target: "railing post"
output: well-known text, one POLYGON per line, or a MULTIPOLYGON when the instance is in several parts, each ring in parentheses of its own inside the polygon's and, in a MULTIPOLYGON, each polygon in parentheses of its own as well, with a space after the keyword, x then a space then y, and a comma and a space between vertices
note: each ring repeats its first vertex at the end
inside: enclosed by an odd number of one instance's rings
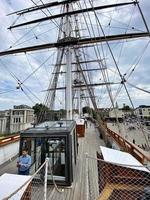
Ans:
POLYGON ((44 200, 47 200, 47 182, 48 168, 48 164, 49 160, 50 159, 46 158, 45 168, 45 172, 44 183, 44 200))

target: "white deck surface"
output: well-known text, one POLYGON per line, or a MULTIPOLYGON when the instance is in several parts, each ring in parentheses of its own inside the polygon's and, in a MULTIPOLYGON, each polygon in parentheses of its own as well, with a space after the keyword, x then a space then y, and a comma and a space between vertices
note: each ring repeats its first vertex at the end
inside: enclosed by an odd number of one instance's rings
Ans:
MULTIPOLYGON (((7 197, 17 190, 19 188, 24 184, 25 184, 25 182, 29 180, 31 176, 27 176, 11 174, 6 173, 1 176, 0 177, 0 200, 1 200, 7 197)), ((28 184, 26 185, 15 195, 11 198, 8 199, 10 200, 14 199, 16 200, 20 200, 24 192, 28 185, 28 184)))
POLYGON ((145 171, 150 173, 150 171, 145 167, 137 160, 130 154, 128 153, 116 150, 101 146, 100 147, 101 151, 104 159, 105 161, 114 163, 122 165, 126 165, 126 167, 131 168, 142 171, 145 171), (127 166, 128 165, 130 166, 127 166))

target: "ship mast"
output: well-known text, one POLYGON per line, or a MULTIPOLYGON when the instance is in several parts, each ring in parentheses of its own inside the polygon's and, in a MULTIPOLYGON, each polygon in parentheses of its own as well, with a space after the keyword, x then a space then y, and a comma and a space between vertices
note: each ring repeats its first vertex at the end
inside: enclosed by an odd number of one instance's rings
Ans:
MULTIPOLYGON (((66 114, 67 114, 66 116, 67 120, 71 120, 72 118, 72 106, 73 108, 72 103, 72 63, 71 65, 72 59, 72 51, 70 46, 68 46, 70 45, 66 46, 66 95, 65 93, 66 97, 66 114)), ((71 36, 71 22, 69 20, 70 16, 68 15, 66 15, 65 31, 66 35, 65 39, 68 40, 70 40, 71 36)), ((66 5, 66 9, 67 13, 70 11, 70 5, 68 2, 66 5)))

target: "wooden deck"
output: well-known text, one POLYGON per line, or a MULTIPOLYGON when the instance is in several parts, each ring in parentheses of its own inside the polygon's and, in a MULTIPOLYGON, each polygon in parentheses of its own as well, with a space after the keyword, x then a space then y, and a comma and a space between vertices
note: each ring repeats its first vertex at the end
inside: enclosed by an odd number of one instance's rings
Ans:
POLYGON ((16 165, 17 161, 17 157, 13 158, 13 159, 8 161, 0 166, 0 175, 3 175, 5 173, 17 174, 18 172, 16 165))
POLYGON ((86 129, 86 134, 84 138, 79 138, 79 147, 78 158, 76 168, 75 170, 74 181, 71 188, 65 188, 63 193, 59 193, 54 187, 48 188, 48 199, 55 200, 93 200, 97 199, 99 195, 98 188, 98 176, 97 165, 97 161, 92 159, 86 158, 86 153, 91 156, 96 158, 96 151, 100 151, 99 146, 104 146, 104 141, 99 138, 99 134, 97 129, 91 124, 91 127, 88 123, 88 129, 86 129))
MULTIPOLYGON (((74 174, 74 180, 72 186, 69 188, 64 188, 64 192, 58 192, 54 186, 48 186, 47 191, 47 199, 50 200, 95 200, 99 197, 98 182, 98 180, 97 161, 92 159, 86 158, 86 153, 91 156, 96 158, 96 151, 100 151, 99 145, 104 146, 104 142, 100 139, 99 134, 97 128, 95 128, 93 124, 89 122, 88 124, 88 128, 86 129, 86 133, 84 138, 79 138, 79 150, 78 155, 77 162, 74 174)), ((0 176, 4 173, 17 173, 16 162, 16 160, 12 160, 9 164, 7 162, 7 165, 1 166, 0 171, 0 176)), ((43 186, 36 184, 35 186, 33 182, 32 187, 32 199, 43 199, 43 186)), ((58 187, 61 191, 62 188, 58 187)))

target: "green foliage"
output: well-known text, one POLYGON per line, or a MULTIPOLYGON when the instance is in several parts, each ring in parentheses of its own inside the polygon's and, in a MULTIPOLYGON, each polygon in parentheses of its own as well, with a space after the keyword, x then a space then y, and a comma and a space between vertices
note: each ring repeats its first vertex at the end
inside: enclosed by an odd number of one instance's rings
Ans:
POLYGON ((97 120, 97 115, 96 111, 92 109, 92 112, 93 118, 97 120))
POLYGON ((55 121, 59 120, 63 118, 65 118, 66 114, 66 110, 62 109, 58 110, 51 110, 46 106, 42 104, 38 104, 38 102, 34 107, 33 105, 34 112, 37 117, 38 124, 39 123, 40 123, 44 121, 53 121, 53 120, 55 121))
POLYGON ((93 117, 95 119, 97 119, 97 113, 94 109, 87 106, 86 106, 82 108, 83 110, 83 114, 87 113, 93 117))
POLYGON ((130 111, 131 109, 128 105, 124 105, 122 109, 122 110, 126 111, 130 111))
POLYGON ((91 110, 93 109, 87 106, 86 106, 82 108, 83 114, 87 113, 91 114, 91 110))
POLYGON ((46 106, 40 103, 41 104, 38 103, 36 104, 34 105, 36 106, 31 107, 34 109, 34 113, 38 118, 39 116, 41 113, 41 112, 44 113, 50 109, 46 106))

